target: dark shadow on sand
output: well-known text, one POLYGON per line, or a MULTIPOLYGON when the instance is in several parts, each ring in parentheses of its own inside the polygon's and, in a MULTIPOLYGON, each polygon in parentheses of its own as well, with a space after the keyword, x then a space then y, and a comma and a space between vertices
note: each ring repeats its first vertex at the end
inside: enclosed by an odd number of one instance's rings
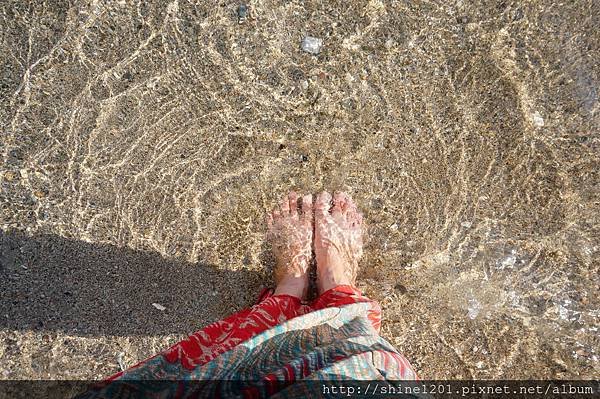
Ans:
POLYGON ((266 282, 263 275, 258 272, 221 270, 206 264, 196 264, 166 259, 157 254, 108 245, 92 244, 51 235, 27 236, 18 232, 0 232, 0 328, 20 330, 60 330, 70 334, 83 336, 188 334, 243 307, 251 305, 266 282), (151 303, 157 303, 167 308, 163 311, 157 310, 151 303))

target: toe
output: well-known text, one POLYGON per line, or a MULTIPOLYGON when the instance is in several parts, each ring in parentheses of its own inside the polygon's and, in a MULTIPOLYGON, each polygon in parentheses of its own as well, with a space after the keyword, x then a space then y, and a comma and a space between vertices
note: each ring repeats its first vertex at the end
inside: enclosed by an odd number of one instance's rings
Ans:
POLYGON ((273 215, 271 214, 267 214, 266 218, 266 222, 268 229, 271 229, 273 225, 273 215))
POLYGON ((290 215, 289 214, 290 210, 288 197, 281 200, 279 206, 281 211, 281 215, 284 216, 290 215))
POLYGON ((353 208, 349 210, 348 215, 348 219, 353 227, 359 227, 361 226, 363 221, 363 217, 361 213, 356 210, 356 208, 353 208))
POLYGON ((271 214, 273 220, 280 218, 281 214, 280 215, 280 211, 278 207, 277 207, 275 208, 274 208, 271 214))
POLYGON ((298 196, 296 192, 292 191, 291 191, 288 196, 290 214, 295 218, 298 214, 297 206, 298 196))
POLYGON ((352 210, 356 210, 356 206, 352 198, 349 194, 345 193, 343 193, 344 195, 344 199, 341 206, 342 206, 342 213, 347 213, 347 212, 352 210))
POLYGON ((302 197, 302 215, 305 220, 312 220, 313 212, 313 208, 312 195, 309 194, 302 197))
POLYGON ((362 221, 362 215, 358 210, 354 202, 350 196, 346 195, 344 206, 345 207, 347 220, 353 225, 359 225, 362 221))
POLYGON ((332 214, 335 216, 340 216, 344 214, 347 209, 347 204, 346 206, 347 200, 347 195, 344 193, 339 191, 334 193, 333 199, 333 203, 332 214))
POLYGON ((351 196, 347 194, 346 195, 346 201, 349 207, 353 207, 356 208, 356 206, 355 202, 351 196))
POLYGON ((328 216, 331 208, 331 202, 332 198, 330 193, 323 191, 318 196, 315 205, 315 216, 328 216))

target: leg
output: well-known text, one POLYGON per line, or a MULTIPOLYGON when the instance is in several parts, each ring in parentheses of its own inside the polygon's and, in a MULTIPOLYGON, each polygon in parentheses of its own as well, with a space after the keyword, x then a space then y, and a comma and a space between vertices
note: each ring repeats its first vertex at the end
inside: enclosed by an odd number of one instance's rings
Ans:
POLYGON ((276 258, 276 263, 274 273, 274 277, 277 287, 274 294, 285 294, 304 298, 308 287, 309 276, 308 271, 310 260, 312 255, 313 223, 312 196, 308 194, 302 198, 301 212, 298 212, 297 203, 298 197, 296 193, 290 192, 288 196, 280 202, 279 208, 275 208, 267 218, 268 230, 268 239, 271 243, 273 252, 276 258))
POLYGON ((311 305, 315 309, 321 309, 327 307, 335 307, 360 302, 367 302, 371 304, 368 316, 374 328, 379 331, 381 320, 381 308, 377 303, 364 296, 355 286, 358 266, 358 262, 362 255, 362 238, 363 234, 362 217, 351 198, 346 193, 336 192, 333 197, 328 192, 323 192, 318 196, 315 206, 315 239, 314 243, 317 266, 317 285, 319 292, 319 298, 311 305))

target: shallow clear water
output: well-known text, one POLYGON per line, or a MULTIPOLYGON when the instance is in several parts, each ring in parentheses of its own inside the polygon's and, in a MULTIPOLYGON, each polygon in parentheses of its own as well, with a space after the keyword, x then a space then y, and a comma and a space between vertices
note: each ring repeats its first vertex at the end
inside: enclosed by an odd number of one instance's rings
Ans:
POLYGON ((591 0, 566 4, 548 1, 523 6, 512 2, 488 2, 475 6, 465 2, 250 2, 250 17, 239 25, 234 2, 173 2, 54 2, 28 6, 13 0, 0 5, 2 84, 0 88, 2 247, 0 378, 95 378, 117 371, 119 360, 130 366, 187 333, 248 304, 268 280, 264 214, 291 187, 304 194, 341 188, 351 193, 366 216, 370 237, 360 275, 364 290, 384 305, 383 334, 405 354, 424 378, 591 378, 599 373, 599 126, 600 38, 597 28, 600 6, 591 0), (314 56, 299 49, 305 34, 323 39, 321 54, 314 56), (159 312, 151 303, 161 303, 167 310, 159 312))

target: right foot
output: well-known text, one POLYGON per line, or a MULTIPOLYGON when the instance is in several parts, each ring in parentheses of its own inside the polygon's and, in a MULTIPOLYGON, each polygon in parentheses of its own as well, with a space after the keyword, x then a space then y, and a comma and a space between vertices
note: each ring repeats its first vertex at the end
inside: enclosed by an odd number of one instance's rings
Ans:
POLYGON ((319 295, 328 290, 340 285, 355 285, 358 266, 358 262, 363 253, 362 236, 362 216, 349 196, 342 192, 335 192, 333 198, 333 204, 331 195, 327 192, 323 192, 318 196, 315 206, 315 231, 314 248, 317 265, 317 286, 319 295))
POLYGON ((268 235, 276 261, 274 272, 274 277, 276 285, 275 294, 282 294, 291 295, 303 299, 308 288, 309 277, 308 271, 312 250, 313 222, 312 195, 307 195, 302 198, 301 212, 298 212, 297 205, 298 195, 294 192, 290 192, 288 196, 283 198, 280 203, 267 218, 268 230, 268 235))

